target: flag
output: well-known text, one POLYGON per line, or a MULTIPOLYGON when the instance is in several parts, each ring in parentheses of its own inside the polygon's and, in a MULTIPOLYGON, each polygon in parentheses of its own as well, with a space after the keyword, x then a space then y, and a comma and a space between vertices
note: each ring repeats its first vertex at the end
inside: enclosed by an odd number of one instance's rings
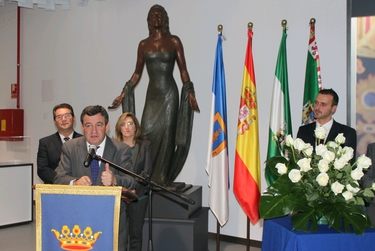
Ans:
MULTIPOLYGON (((283 32, 278 54, 275 73, 270 115, 269 134, 267 158, 268 159, 272 157, 282 155, 278 147, 281 142, 285 139, 286 135, 292 135, 292 129, 290 107, 289 101, 288 78, 287 60, 286 41, 287 36, 286 27, 283 27, 283 32)), ((266 166, 265 175, 266 180, 269 185, 275 181, 277 177, 268 166, 266 166)))
POLYGON ((226 88, 222 48, 222 35, 219 33, 216 51, 216 55, 215 59, 212 89, 212 93, 211 116, 209 138, 209 145, 206 171, 208 175, 208 186, 210 187, 209 198, 209 206, 212 212, 221 226, 224 226, 228 220, 229 211, 228 196, 229 183, 228 164, 227 124, 226 95, 226 88))
POLYGON ((255 224, 259 219, 260 183, 260 158, 259 143, 258 120, 258 108, 255 77, 252 50, 252 41, 253 33, 252 29, 248 29, 248 43, 246 52, 244 69, 241 93, 238 119, 236 148, 234 170, 234 186, 233 184, 234 193, 240 205, 252 223, 255 224))
POLYGON ((320 61, 317 44, 315 36, 315 19, 311 19, 310 24, 310 33, 308 49, 307 58, 305 80, 304 93, 302 115, 302 125, 309 124, 315 120, 314 115, 313 107, 314 105, 315 99, 318 93, 322 88, 322 84, 320 68, 320 61))

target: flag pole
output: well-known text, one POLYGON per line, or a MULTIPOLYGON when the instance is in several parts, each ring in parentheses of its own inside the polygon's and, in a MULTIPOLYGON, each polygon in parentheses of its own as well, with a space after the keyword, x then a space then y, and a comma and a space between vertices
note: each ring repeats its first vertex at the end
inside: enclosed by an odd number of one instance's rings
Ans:
POLYGON ((216 241, 216 251, 220 251, 220 225, 218 221, 217 222, 217 228, 216 232, 217 230, 216 241))
MULTIPOLYGON (((216 239, 216 251, 220 251, 220 225, 218 219, 217 222, 217 228, 216 232, 217 230, 216 239)), ((223 26, 220 23, 217 28, 220 35, 222 35, 223 26)))
MULTIPOLYGON (((248 216, 247 219, 247 229, 246 233, 247 231, 246 238, 246 251, 250 251, 250 220, 248 216)), ((253 24, 254 23, 250 22, 248 24, 248 30, 252 30, 253 28, 253 24)))
POLYGON ((246 251, 250 251, 250 220, 248 216, 247 219, 247 230, 246 245, 246 251))

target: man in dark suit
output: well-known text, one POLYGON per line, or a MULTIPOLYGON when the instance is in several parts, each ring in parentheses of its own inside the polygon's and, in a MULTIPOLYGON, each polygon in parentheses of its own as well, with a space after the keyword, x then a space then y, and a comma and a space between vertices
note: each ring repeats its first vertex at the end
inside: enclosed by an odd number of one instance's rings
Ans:
POLYGON ((60 160, 60 156, 62 151, 62 146, 66 141, 70 139, 75 138, 82 136, 80 133, 75 132, 73 128, 76 120, 72 106, 66 103, 61 104, 57 105, 53 108, 53 117, 57 132, 49 136, 43 138, 39 140, 39 144, 37 156, 37 171, 38 175, 42 181, 46 184, 53 184, 53 180, 56 175, 55 170, 60 160))
MULTIPOLYGON (((90 167, 85 167, 84 162, 91 146, 95 146, 97 155, 101 156, 105 159, 122 167, 132 171, 131 150, 129 146, 121 142, 116 141, 106 135, 109 129, 109 117, 107 111, 101 106, 88 106, 83 110, 80 118, 82 130, 84 137, 82 137, 70 140, 63 144, 61 157, 61 161, 56 169, 57 174, 54 180, 54 184, 80 185, 88 186, 92 185, 107 186, 114 186, 112 185, 122 186, 126 190, 131 190, 135 188, 136 182, 132 177, 106 163, 101 162, 95 171, 94 165, 95 161, 93 160, 90 167), (93 178, 96 172, 98 177, 93 178)), ((126 250, 127 240, 126 217, 126 202, 121 201, 120 211, 119 234, 118 242, 120 251, 126 250)))
MULTIPOLYGON (((332 89, 324 89, 319 91, 319 92, 314 103, 314 115, 317 121, 300 127, 297 134, 297 138, 302 139, 305 143, 309 143, 315 148, 317 140, 314 133, 315 129, 320 126, 325 127, 327 134, 324 143, 330 141, 334 141, 336 137, 339 133, 343 133, 343 134, 346 139, 345 143, 341 146, 347 146, 353 148, 355 156, 355 152, 356 154, 357 136, 356 132, 353 128, 339 123, 335 121, 332 117, 336 110, 339 100, 337 93, 332 89)), ((355 158, 351 159, 354 163, 355 158)))
MULTIPOLYGON (((372 143, 367 146, 367 151, 365 155, 371 159, 372 163, 368 169, 365 173, 361 180, 362 183, 362 187, 365 188, 372 187, 375 177, 375 143, 372 143)), ((373 226, 375 226, 375 198, 373 198, 371 202, 367 205, 366 206, 366 212, 373 226)))

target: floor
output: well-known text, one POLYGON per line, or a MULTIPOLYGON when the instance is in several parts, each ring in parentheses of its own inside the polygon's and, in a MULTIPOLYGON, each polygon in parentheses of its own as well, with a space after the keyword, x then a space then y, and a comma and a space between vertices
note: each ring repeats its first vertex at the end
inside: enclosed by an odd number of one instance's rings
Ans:
MULTIPOLYGON (((0 229, 0 251, 13 251, 17 250, 28 251, 35 251, 36 242, 35 225, 35 219, 33 222, 17 226, 9 227, 0 229)), ((227 242, 220 242, 220 251, 246 251, 246 246, 227 242)), ((208 244, 208 251, 216 251, 216 240, 209 239, 208 244)), ((250 251, 259 251, 262 249, 254 247, 250 247, 250 251)))

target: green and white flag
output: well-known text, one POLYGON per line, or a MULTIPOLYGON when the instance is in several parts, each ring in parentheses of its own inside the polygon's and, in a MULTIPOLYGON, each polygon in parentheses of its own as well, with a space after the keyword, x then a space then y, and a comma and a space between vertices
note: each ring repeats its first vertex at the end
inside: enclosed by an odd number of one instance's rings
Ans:
POLYGON ((318 93, 322 88, 322 83, 320 69, 320 62, 317 43, 315 37, 315 19, 310 19, 310 33, 308 49, 305 79, 304 93, 302 115, 302 125, 309 124, 315 120, 314 115, 313 107, 314 105, 315 99, 318 93))
MULTIPOLYGON (((288 79, 287 57, 286 42, 287 35, 286 31, 287 27, 283 27, 283 32, 278 54, 275 75, 272 98, 271 109, 270 113, 269 136, 267 158, 267 160, 275 156, 279 156, 283 154, 280 149, 281 142, 285 140, 286 135, 292 135, 292 130, 290 106, 289 96, 288 79)), ((268 185, 272 184, 277 178, 277 174, 273 173, 270 168, 266 165, 265 176, 268 185)))

